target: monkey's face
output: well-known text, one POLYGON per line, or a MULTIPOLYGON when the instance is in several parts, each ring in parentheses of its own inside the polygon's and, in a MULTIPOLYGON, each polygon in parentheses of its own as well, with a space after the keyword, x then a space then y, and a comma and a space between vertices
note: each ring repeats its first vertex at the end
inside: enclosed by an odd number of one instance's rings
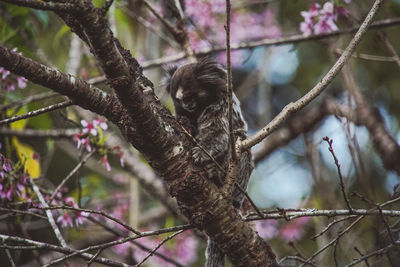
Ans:
POLYGON ((226 94, 226 74, 222 66, 212 59, 210 58, 203 58, 198 62, 184 65, 178 68, 172 68, 168 70, 169 77, 167 77, 167 91, 171 94, 176 110, 178 114, 183 112, 191 114, 195 116, 200 114, 207 106, 216 102, 226 94))
POLYGON ((183 108, 186 111, 190 113, 195 113, 200 110, 201 110, 211 101, 210 96, 207 91, 203 89, 198 87, 195 83, 188 81, 188 84, 184 85, 178 85, 177 90, 173 90, 174 92, 173 97, 174 101, 178 106, 183 108))

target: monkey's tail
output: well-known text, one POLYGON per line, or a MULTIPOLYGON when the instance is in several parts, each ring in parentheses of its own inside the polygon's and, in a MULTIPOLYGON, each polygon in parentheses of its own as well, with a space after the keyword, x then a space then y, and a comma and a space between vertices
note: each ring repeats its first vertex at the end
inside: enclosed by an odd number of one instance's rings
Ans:
POLYGON ((225 267, 225 256, 224 254, 215 243, 208 238, 207 242, 206 255, 206 262, 205 267, 225 267))

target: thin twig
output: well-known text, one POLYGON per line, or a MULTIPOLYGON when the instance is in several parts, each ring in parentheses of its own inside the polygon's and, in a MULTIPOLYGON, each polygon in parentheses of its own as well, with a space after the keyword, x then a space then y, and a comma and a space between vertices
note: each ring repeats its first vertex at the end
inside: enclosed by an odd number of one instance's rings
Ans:
POLYGON ((153 15, 157 17, 168 30, 169 31, 170 31, 173 36, 175 36, 179 33, 178 32, 174 25, 173 26, 170 22, 163 18, 161 14, 146 0, 142 0, 142 1, 145 5, 150 11, 153 15))
POLYGON ((233 133, 233 98, 232 79, 231 60, 230 37, 230 25, 231 5, 230 0, 226 0, 226 23, 225 27, 226 35, 226 49, 227 71, 227 79, 228 101, 228 112, 229 134, 229 140, 231 147, 231 153, 233 160, 236 160, 238 155, 236 155, 234 134, 233 133))
POLYGON ((316 264, 310 262, 306 262, 306 260, 300 257, 296 256, 286 256, 282 258, 279 262, 279 264, 283 265, 282 264, 287 260, 293 260, 301 262, 314 267, 317 267, 317 265, 314 265, 316 264))
POLYGON ((306 260, 306 262, 299 267, 305 266, 304 265, 304 264, 309 262, 322 252, 331 246, 339 240, 342 236, 353 228, 358 222, 362 220, 365 216, 360 216, 346 228, 340 232, 338 234, 336 237, 321 248, 306 260))
POLYGON ((289 117, 293 113, 301 109, 307 105, 319 95, 332 81, 338 74, 344 65, 348 60, 366 32, 373 19, 381 6, 384 0, 376 0, 364 21, 351 41, 344 52, 327 74, 323 77, 321 81, 305 95, 295 102, 294 103, 290 103, 284 107, 282 111, 269 123, 261 130, 251 137, 243 141, 241 147, 242 151, 251 147, 260 142, 269 135, 289 117))
MULTIPOLYGON (((51 210, 45 210, 49 222, 51 226, 52 227, 56 237, 60 243, 62 247, 66 248, 68 246, 61 233, 57 225, 51 212, 51 210)), ((49 207, 44 198, 42 194, 36 184, 31 180, 32 187, 38 198, 40 202, 43 206, 44 208, 48 208, 49 207)))
MULTIPOLYGON (((271 211, 263 211, 263 218, 256 213, 251 213, 246 216, 246 221, 262 220, 269 219, 286 219, 291 220, 302 217, 321 217, 319 216, 330 217, 345 216, 354 215, 379 216, 380 214, 378 210, 374 209, 353 209, 352 214, 348 209, 342 210, 327 210, 307 209, 303 209, 305 210, 295 211, 282 210, 278 211, 275 210, 271 211)), ((382 210, 383 216, 394 217, 400 217, 400 210, 382 210)))
POLYGON ((134 266, 136 267, 141 266, 147 259, 153 255, 155 251, 156 251, 165 243, 169 240, 170 240, 176 236, 185 231, 183 230, 176 232, 166 238, 159 243, 154 249, 150 251, 148 255, 144 258, 139 263, 134 266))
POLYGON ((86 265, 86 267, 90 267, 91 263, 93 263, 94 260, 102 253, 103 249, 99 249, 93 257, 86 265))
POLYGON ((50 138, 55 139, 70 138, 77 134, 81 132, 82 130, 77 128, 75 129, 61 129, 39 130, 31 129, 15 130, 7 128, 0 128, 0 134, 7 136, 13 136, 25 138, 50 138))
POLYGON ((130 10, 127 6, 127 2, 123 2, 125 3, 116 3, 117 8, 123 8, 125 13, 130 17, 136 20, 137 20, 137 22, 141 24, 147 29, 151 32, 152 32, 163 40, 165 41, 171 46, 175 48, 179 48, 180 46, 176 41, 168 36, 161 30, 160 30, 152 23, 148 21, 139 14, 134 10, 130 10))
POLYGON ((378 210, 379 210, 381 220, 382 220, 385 227, 388 233, 388 235, 391 241, 394 246, 398 246, 396 244, 396 240, 394 239, 392 231, 388 223, 385 218, 385 216, 383 216, 382 210, 380 206, 381 205, 376 205, 378 210))
POLYGON ((11 216, 12 215, 24 215, 33 216, 42 219, 47 220, 47 217, 33 212, 20 210, 9 208, 0 207, 0 211, 9 212, 9 214, 4 214, 0 216, 0 220, 2 220, 6 218, 11 216))
MULTIPOLYGON (((73 253, 78 251, 68 247, 63 247, 50 244, 36 241, 24 238, 0 234, 0 242, 13 242, 25 244, 31 246, 26 246, 22 247, 18 246, 7 246, 7 248, 12 249, 20 250, 24 249, 33 250, 39 250, 37 249, 49 251, 50 250, 59 252, 64 254, 68 254, 73 253)), ((101 257, 97 257, 94 261, 102 263, 108 266, 125 267, 132 267, 128 265, 123 263, 122 263, 109 259, 101 257)), ((94 255, 87 253, 83 253, 81 254, 77 254, 77 256, 88 260, 92 259, 94 255)), ((4 247, 4 245, 0 245, 0 247, 4 247)))
MULTIPOLYGON (((384 254, 386 252, 394 247, 394 246, 395 245, 391 244, 385 247, 370 253, 355 260, 349 264, 348 264, 344 267, 350 267, 355 265, 371 257, 384 254)), ((397 241, 396 244, 399 245, 400 243, 400 241, 397 241)))
POLYGON ((96 214, 101 215, 112 221, 113 221, 122 226, 128 230, 138 235, 142 234, 139 231, 124 223, 121 220, 110 215, 105 212, 101 211, 90 210, 90 209, 77 208, 69 206, 48 206, 46 207, 33 207, 36 209, 49 211, 52 210, 59 210, 57 209, 66 210, 70 210, 79 212, 83 212, 96 214))
MULTIPOLYGON (((384 62, 388 62, 393 63, 391 62, 396 62, 395 58, 393 57, 372 55, 363 53, 353 53, 352 57, 354 58, 366 60, 371 61, 384 62)), ((343 50, 339 49, 335 49, 335 53, 340 55, 341 54, 343 53, 343 50)))
MULTIPOLYGON (((227 173, 217 161, 204 147, 200 145, 194 137, 180 124, 178 124, 178 125, 184 134, 197 146, 210 158, 220 171, 221 169, 222 173, 224 173, 225 176, 227 176, 227 173)), ((262 215, 260 211, 253 201, 247 193, 245 193, 245 196, 249 201, 257 213, 261 214, 262 215)), ((236 181, 234 184, 236 188, 238 188, 242 193, 245 192, 246 192, 236 181)))
POLYGON ((35 101, 38 101, 53 97, 60 96, 60 94, 53 92, 44 92, 46 93, 42 93, 30 96, 24 97, 23 99, 6 104, 2 105, 0 105, 0 111, 10 108, 17 107, 19 107, 35 101))
MULTIPOLYGON (((294 44, 306 41, 317 40, 325 39, 346 34, 350 34, 356 32, 361 26, 355 26, 351 28, 345 28, 340 30, 322 34, 317 35, 305 36, 302 34, 297 34, 273 39, 269 38, 264 39, 256 41, 236 43, 231 45, 231 50, 250 49, 262 46, 275 46, 289 44, 294 44)), ((178 61, 186 57, 186 53, 182 52, 174 55, 146 61, 141 64, 144 69, 155 67, 157 67, 161 65, 178 61)), ((367 27, 370 29, 374 29, 395 26, 400 24, 400 18, 389 18, 391 19, 380 20, 374 23, 372 23, 367 27)), ((214 46, 216 47, 201 50, 197 51, 195 55, 202 56, 217 52, 225 51, 226 47, 224 46, 214 46)))
POLYGON ((334 159, 334 162, 337 168, 342 193, 346 204, 350 212, 352 211, 352 206, 351 208, 350 202, 347 196, 342 175, 339 161, 335 154, 332 146, 333 140, 326 136, 322 139, 327 142, 329 146, 329 151, 332 155, 334 159))
POLYGON ((64 185, 73 175, 79 171, 79 170, 94 153, 96 151, 92 151, 84 156, 82 159, 75 167, 61 182, 53 192, 48 202, 49 203, 51 203, 54 198, 59 191, 64 185))
POLYGON ((238 190, 245 195, 246 198, 250 203, 253 208, 260 217, 261 218, 265 217, 264 216, 263 214, 251 198, 245 190, 236 182, 235 181, 235 185, 238 190))
POLYGON ((386 35, 382 32, 378 32, 378 36, 382 39, 384 44, 392 55, 394 60, 398 66, 399 68, 400 66, 400 58, 398 54, 395 49, 391 43, 388 39, 386 35))
POLYGON ((6 254, 10 264, 12 267, 16 267, 16 266, 13 259, 11 254, 9 250, 10 249, 5 249, 6 254))
POLYGON ((346 220, 351 219, 355 217, 357 217, 357 215, 349 215, 351 216, 346 216, 346 217, 335 220, 327 225, 322 231, 311 238, 313 240, 314 240, 320 236, 321 236, 326 232, 333 226, 338 223, 346 220))
MULTIPOLYGON (((357 253, 361 254, 359 255, 363 257, 365 255, 362 253, 361 252, 357 247, 354 247, 354 249, 357 253)), ((370 267, 369 263, 367 259, 365 259, 365 263, 367 267, 370 267)))
MULTIPOLYGON (((101 243, 103 244, 97 245, 89 246, 83 249, 75 251, 72 253, 59 258, 54 260, 51 262, 43 266, 43 267, 47 267, 64 261, 70 258, 87 252, 93 250, 105 249, 110 247, 128 242, 146 236, 146 232, 145 232, 138 235, 134 236, 127 237, 113 241, 109 242, 101 243)), ((153 233, 157 231, 150 231, 152 232, 147 232, 151 235, 155 235, 153 233)), ((187 229, 183 229, 178 231, 179 234, 187 229)))
POLYGON ((69 100, 49 106, 33 111, 29 112, 25 114, 20 115, 10 118, 5 119, 0 121, 0 125, 7 124, 20 120, 35 116, 45 113, 55 110, 70 106, 74 103, 70 100, 69 100))
MULTIPOLYGON (((117 236, 124 237, 124 235, 119 231, 117 231, 106 224, 100 221, 93 218, 87 218, 91 221, 102 227, 107 231, 117 236)), ((169 263, 173 264, 178 267, 184 267, 179 263, 172 259, 159 252, 155 252, 154 255, 160 258, 169 263)), ((134 241, 136 240, 132 240, 129 242, 136 246, 140 249, 147 252, 151 250, 151 249, 138 242, 134 241)), ((177 227, 176 231, 180 230, 185 228, 177 229, 180 227, 177 227)), ((188 225, 189 229, 193 228, 192 226, 188 225)))

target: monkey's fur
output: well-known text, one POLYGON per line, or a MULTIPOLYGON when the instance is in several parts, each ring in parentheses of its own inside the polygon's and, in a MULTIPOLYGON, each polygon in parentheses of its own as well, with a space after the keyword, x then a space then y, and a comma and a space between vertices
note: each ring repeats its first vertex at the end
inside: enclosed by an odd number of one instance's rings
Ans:
MULTIPOLYGON (((220 165, 224 171, 221 171, 209 156, 199 147, 194 147, 191 152, 194 163, 206 170, 209 178, 220 187, 224 181, 230 158, 231 149, 229 139, 228 104, 228 94, 226 84, 226 72, 220 64, 207 56, 198 62, 184 65, 178 68, 175 67, 168 70, 168 75, 165 80, 166 88, 172 98, 175 108, 175 116, 186 129, 196 140, 220 165)), ((240 155, 239 170, 236 181, 245 191, 253 168, 253 164, 250 151, 246 150, 240 155)), ((233 126, 235 141, 239 138, 246 139, 247 126, 242 115, 238 99, 233 94, 233 126)), ((209 239, 206 254, 207 260, 206 267, 218 267, 225 266, 224 261, 224 256, 215 243, 209 239)), ((232 203, 236 209, 239 209, 244 199, 244 195, 235 187, 232 196, 232 203)))

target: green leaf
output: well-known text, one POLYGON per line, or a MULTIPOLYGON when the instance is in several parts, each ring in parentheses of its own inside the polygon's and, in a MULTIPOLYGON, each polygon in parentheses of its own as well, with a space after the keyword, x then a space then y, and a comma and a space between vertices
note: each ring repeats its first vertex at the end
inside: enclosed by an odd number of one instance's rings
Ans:
POLYGON ((2 25, 0 33, 0 39, 2 43, 5 43, 10 39, 16 35, 18 30, 17 29, 13 29, 9 27, 7 23, 0 18, 0 25, 2 25))
POLYGON ((56 34, 54 37, 52 45, 54 49, 58 49, 56 48, 59 47, 62 37, 70 31, 70 29, 67 25, 63 25, 60 29, 56 34))
POLYGON ((105 1, 106 0, 93 0, 92 2, 94 6, 100 8, 104 5, 105 1))

